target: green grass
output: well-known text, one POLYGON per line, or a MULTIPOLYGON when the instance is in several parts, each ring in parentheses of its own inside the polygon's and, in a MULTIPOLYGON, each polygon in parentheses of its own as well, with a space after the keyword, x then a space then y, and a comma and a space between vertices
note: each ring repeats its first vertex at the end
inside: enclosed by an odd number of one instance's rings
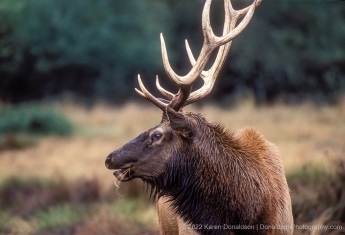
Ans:
POLYGON ((36 145, 38 142, 38 138, 35 136, 26 134, 18 133, 8 133, 1 136, 0 137, 0 150, 9 149, 18 149, 18 150, 27 148, 28 147, 36 145))
POLYGON ((55 135, 64 137, 69 136, 73 133, 73 127, 72 123, 66 115, 58 109, 38 104, 39 103, 29 103, 13 106, 8 106, 0 110, 0 150, 11 149, 23 149, 37 144, 41 136, 51 135, 55 135))
POLYGON ((81 222, 82 218, 82 211, 78 208, 72 206, 68 204, 62 204, 64 205, 59 205, 55 207, 50 207, 45 210, 38 211, 36 216, 33 219, 34 223, 37 227, 36 228, 37 231, 51 231, 62 230, 81 222))
POLYGON ((60 177, 50 179, 38 177, 28 178, 15 176, 0 180, 0 234, 6 234, 21 233, 26 234, 30 233, 39 234, 76 234, 78 230, 86 231, 85 234, 137 234, 136 232, 143 230, 148 231, 153 231, 149 229, 156 226, 156 211, 155 206, 149 203, 144 193, 139 196, 133 196, 133 192, 139 189, 131 189, 131 187, 137 188, 138 184, 132 184, 132 186, 124 186, 125 190, 120 192, 125 196, 120 196, 115 188, 108 191, 102 191, 98 184, 98 179, 80 179, 75 181, 71 181, 60 177), (87 232, 90 230, 94 232, 87 232))
MULTIPOLYGON (((323 166, 312 164, 299 167, 294 171, 288 174, 287 179, 291 192, 292 206, 295 224, 303 224, 314 223, 326 225, 341 225, 345 228, 344 218, 345 206, 345 186, 344 182, 345 176, 345 160, 342 158, 330 160, 332 170, 331 170, 323 166)), ((294 234, 308 234, 308 231, 296 230, 294 234)), ((332 231, 328 231, 321 234, 331 234, 332 231)), ((333 230, 333 232, 341 232, 337 230, 333 230)), ((343 233, 334 233, 338 235, 343 233)))
POLYGON ((292 182, 297 181, 301 184, 312 184, 319 181, 324 179, 327 175, 325 168, 323 166, 316 164, 308 164, 310 165, 299 166, 295 169, 289 172, 288 176, 287 176, 289 181, 292 182))
POLYGON ((10 106, 3 108, 0 112, 0 136, 9 133, 22 133, 40 135, 45 135, 52 134, 62 136, 68 136, 72 134, 72 125, 68 118, 60 111, 58 109, 44 106, 33 103, 28 103, 15 106, 10 106))

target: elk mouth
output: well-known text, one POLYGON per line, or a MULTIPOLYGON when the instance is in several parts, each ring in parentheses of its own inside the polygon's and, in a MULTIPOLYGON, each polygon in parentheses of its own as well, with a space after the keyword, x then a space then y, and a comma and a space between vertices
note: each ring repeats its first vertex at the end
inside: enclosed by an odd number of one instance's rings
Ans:
POLYGON ((122 182, 131 180, 132 179, 131 172, 133 166, 129 166, 131 167, 120 169, 116 169, 113 173, 113 174, 118 180, 122 182))

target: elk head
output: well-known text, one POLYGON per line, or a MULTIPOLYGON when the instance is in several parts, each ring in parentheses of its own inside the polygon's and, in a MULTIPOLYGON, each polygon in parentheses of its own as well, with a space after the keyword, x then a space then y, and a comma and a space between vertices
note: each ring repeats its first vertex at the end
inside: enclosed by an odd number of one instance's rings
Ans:
POLYGON ((249 22, 253 14, 255 9, 261 2, 261 0, 255 0, 249 7, 239 10, 234 10, 231 4, 230 0, 224 0, 225 10, 225 20, 222 37, 215 36, 211 27, 209 18, 210 6, 212 0, 206 0, 202 16, 202 25, 204 40, 202 48, 199 56, 196 61, 186 40, 186 49, 192 68, 188 74, 184 76, 177 75, 172 69, 169 62, 163 35, 160 36, 163 62, 165 70, 169 77, 179 88, 178 94, 173 94, 161 87, 158 77, 156 79, 156 86, 165 99, 155 97, 144 87, 139 74, 138 79, 141 90, 136 89, 137 93, 154 104, 163 111, 163 117, 161 123, 155 127, 143 133, 120 148, 109 154, 106 159, 105 164, 108 169, 115 169, 114 174, 117 179, 121 181, 126 181, 136 178, 140 178, 147 182, 156 182, 157 178, 165 172, 167 162, 172 158, 180 156, 194 148, 199 143, 200 145, 204 133, 200 129, 200 125, 207 122, 201 116, 196 114, 183 112, 181 109, 185 106, 199 100, 210 93, 220 70, 223 65, 231 45, 232 39, 239 35, 249 22), (211 55, 217 47, 219 50, 214 63, 208 71, 203 71, 211 55), (192 86, 194 82, 198 77, 202 78, 204 82, 203 86, 199 89, 192 92, 192 86), (242 21, 236 26, 236 23, 243 17, 242 21))

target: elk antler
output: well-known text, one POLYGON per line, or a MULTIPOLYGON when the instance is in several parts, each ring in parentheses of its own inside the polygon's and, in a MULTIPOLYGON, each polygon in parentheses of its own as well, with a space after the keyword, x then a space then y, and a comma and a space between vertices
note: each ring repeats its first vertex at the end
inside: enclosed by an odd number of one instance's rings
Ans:
POLYGON ((156 84, 157 88, 166 99, 156 98, 149 92, 147 90, 143 84, 139 74, 138 77, 139 84, 141 91, 135 89, 139 95, 140 95, 151 102, 164 111, 168 105, 175 110, 178 111, 183 107, 189 104, 197 101, 209 94, 212 89, 218 74, 226 58, 231 45, 232 39, 239 35, 248 24, 254 13, 255 8, 260 4, 262 0, 256 0, 249 6, 240 10, 234 10, 230 1, 231 0, 224 0, 225 12, 225 21, 223 31, 223 36, 219 37, 215 36, 211 27, 209 14, 212 0, 206 0, 202 15, 202 24, 204 39, 203 45, 199 56, 196 61, 186 39, 186 48, 189 59, 192 65, 192 68, 188 74, 184 76, 177 75, 172 69, 169 62, 163 35, 160 35, 161 42, 162 56, 164 68, 170 79, 179 86, 179 90, 177 94, 173 94, 160 86, 158 76, 156 78, 156 84), (219 47, 218 53, 214 63, 208 71, 203 71, 214 50, 219 47), (192 86, 194 82, 199 76, 203 79, 204 83, 202 87, 192 93, 192 86), (244 16, 242 21, 236 26, 237 21, 244 16))

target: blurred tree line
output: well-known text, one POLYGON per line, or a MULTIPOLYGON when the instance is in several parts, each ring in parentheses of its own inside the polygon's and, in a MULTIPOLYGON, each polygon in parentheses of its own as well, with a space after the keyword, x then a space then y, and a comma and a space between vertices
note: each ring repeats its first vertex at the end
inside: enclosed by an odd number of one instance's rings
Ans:
MULTIPOLYGON (((199 53, 202 44, 201 15, 204 0, 160 0, 122 0, 0 0, 0 100, 13 103, 44 98, 56 98, 67 94, 84 101, 106 100, 110 102, 119 103, 137 96, 133 89, 138 86, 136 76, 140 73, 146 85, 155 94, 154 82, 156 73, 160 76, 162 84, 169 89, 176 90, 165 74, 161 60, 159 33, 163 32, 168 48, 169 57, 173 67, 178 74, 185 74, 190 68, 183 41, 187 37, 195 55, 199 53)), ((319 101, 335 101, 345 89, 345 1, 264 0, 254 15, 253 19, 247 28, 234 42, 227 61, 211 95, 211 99, 230 101, 238 94, 252 93, 258 102, 274 101, 279 98, 290 100, 311 99, 319 101)), ((211 21, 215 32, 220 35, 223 25, 223 4, 221 0, 214 0, 212 6, 211 21)), ((249 0, 232 0, 234 7, 241 8, 251 4, 249 0)))

